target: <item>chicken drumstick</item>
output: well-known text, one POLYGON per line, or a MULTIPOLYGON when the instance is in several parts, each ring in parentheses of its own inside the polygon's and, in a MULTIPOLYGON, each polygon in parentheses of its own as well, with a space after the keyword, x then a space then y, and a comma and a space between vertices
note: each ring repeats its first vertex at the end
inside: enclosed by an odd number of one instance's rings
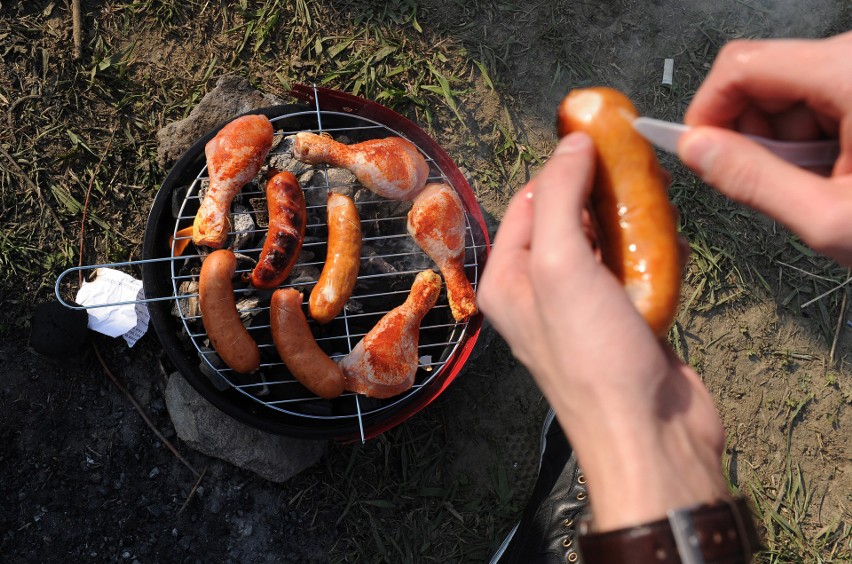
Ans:
POLYGON ((205 146, 209 178, 210 184, 193 222, 193 242, 197 245, 205 245, 215 248, 220 248, 226 243, 229 227, 229 213, 231 202, 244 185, 253 179, 258 172, 271 148, 273 137, 273 128, 269 119, 263 115, 247 115, 236 119, 226 125, 205 146))
POLYGON ((462 204, 454 189, 445 184, 428 184, 415 200, 408 216, 407 228, 410 235, 438 266, 446 281, 448 298, 452 314, 456 321, 462 321, 477 313, 475 293, 465 271, 465 225, 462 204))
POLYGON ((327 137, 307 132, 298 132, 293 147, 293 155, 295 159, 310 164, 325 164, 350 170, 362 185, 383 197, 396 200, 408 200, 413 198, 424 188, 429 172, 429 167, 421 153, 413 143, 400 137, 392 137, 370 140, 350 145, 344 144, 327 137))
POLYGON ((396 396, 412 387, 418 366, 418 349, 420 324, 423 318, 436 303, 441 286, 441 277, 433 270, 424 270, 416 276, 408 297, 404 303, 387 313, 348 354, 338 362, 345 375, 345 389, 380 399, 396 396))

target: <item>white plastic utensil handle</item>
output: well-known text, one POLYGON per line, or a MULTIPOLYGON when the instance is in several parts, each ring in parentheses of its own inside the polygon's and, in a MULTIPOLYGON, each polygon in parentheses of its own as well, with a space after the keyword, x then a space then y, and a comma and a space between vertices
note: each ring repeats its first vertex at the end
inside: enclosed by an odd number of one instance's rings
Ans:
MULTIPOLYGON (((839 154, 839 142, 835 140, 805 141, 798 142, 773 140, 757 136, 747 135, 745 136, 760 144, 777 156, 793 164, 803 167, 823 167, 833 165, 839 154)), ((690 126, 646 117, 638 117, 633 123, 635 129, 644 137, 653 144, 664 151, 676 154, 678 142, 681 136, 690 130, 690 126)))

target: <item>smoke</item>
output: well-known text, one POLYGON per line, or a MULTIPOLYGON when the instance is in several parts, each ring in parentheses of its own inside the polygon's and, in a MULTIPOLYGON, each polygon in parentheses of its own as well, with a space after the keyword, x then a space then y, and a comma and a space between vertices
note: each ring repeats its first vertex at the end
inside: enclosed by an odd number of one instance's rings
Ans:
POLYGON ((532 101, 537 113, 549 117, 560 100, 571 88, 602 85, 618 88, 633 98, 642 113, 665 105, 666 119, 680 119, 691 96, 711 66, 720 48, 733 39, 786 38, 817 38, 830 36, 852 28, 852 3, 848 0, 705 0, 685 2, 681 0, 613 0, 572 2, 565 0, 553 4, 551 18, 558 22, 559 32, 547 38, 557 55, 549 88, 545 88, 541 99, 532 101), (665 59, 674 59, 674 83, 670 89, 661 87, 665 59))

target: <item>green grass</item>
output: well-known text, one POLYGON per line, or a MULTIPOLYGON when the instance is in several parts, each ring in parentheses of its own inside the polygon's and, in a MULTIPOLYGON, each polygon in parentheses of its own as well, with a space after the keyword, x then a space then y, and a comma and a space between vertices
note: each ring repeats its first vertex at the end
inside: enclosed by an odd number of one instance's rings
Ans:
POLYGON ((512 519, 519 509, 504 472, 495 469, 491 493, 484 496, 477 494, 466 474, 451 474, 447 472, 448 453, 445 432, 441 421, 429 416, 420 416, 366 444, 335 445, 324 470, 307 478, 300 492, 289 501, 289 505, 334 513, 334 525, 342 532, 332 555, 333 562, 481 562, 489 557, 504 521, 512 519))
MULTIPOLYGON (((90 22, 84 60, 73 63, 56 33, 45 33, 61 9, 53 4, 20 8, 15 18, 7 21, 10 65, 28 79, 27 99, 15 102, 23 93, 8 83, 0 85, 0 93, 14 104, 3 127, 4 155, 0 155, 0 182, 3 217, 9 217, 0 240, 0 264, 9 265, 0 276, 4 289, 20 283, 19 273, 29 273, 26 289, 44 298, 60 270, 76 264, 130 259, 138 250, 145 213, 165 173, 156 166, 156 131, 169 121, 186 117, 220 74, 247 74, 254 83, 278 93, 296 81, 317 83, 374 99, 432 129, 449 127, 470 135, 463 100, 474 76, 493 87, 485 65, 471 57, 463 46, 449 39, 430 44, 417 22, 415 2, 390 2, 377 11, 362 2, 341 3, 335 10, 312 2, 248 1, 218 5, 199 1, 139 0, 127 3, 105 4, 90 22), (70 249, 83 228, 87 231, 83 258, 70 249), (89 193, 85 227, 81 224, 89 193), (199 27, 198 13, 208 16, 199 27), (105 166, 98 166, 106 151, 105 166)), ((489 136, 496 172, 488 174, 490 184, 504 186, 517 181, 525 166, 541 160, 523 141, 507 108, 489 136)))
MULTIPOLYGON (((749 470, 745 482, 737 484, 733 478, 732 457, 727 454, 723 459, 724 472, 732 492, 746 494, 752 501, 755 519, 765 533, 763 537, 764 549, 755 556, 755 562, 766 564, 793 563, 817 563, 848 562, 852 556, 852 526, 835 516, 817 530, 808 524, 808 516, 819 510, 821 492, 816 490, 803 472, 801 466, 791 453, 791 442, 795 427, 800 422, 802 413, 815 398, 811 391, 798 400, 789 399, 782 408, 786 412, 784 430, 787 438, 782 466, 780 473, 765 477, 755 469, 749 470)), ((729 443, 727 451, 735 450, 735 446, 729 443)))

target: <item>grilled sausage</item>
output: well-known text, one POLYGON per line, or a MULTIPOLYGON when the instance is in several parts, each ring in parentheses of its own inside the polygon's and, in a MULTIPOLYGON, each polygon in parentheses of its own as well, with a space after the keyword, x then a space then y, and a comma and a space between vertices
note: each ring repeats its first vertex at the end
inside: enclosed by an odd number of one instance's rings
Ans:
POLYGON ((307 320, 302 310, 302 294, 293 288, 277 289, 271 298, 270 311, 271 331, 276 350, 292 375, 309 390, 322 398, 331 399, 339 396, 344 390, 344 377, 341 368, 318 346, 308 325, 307 320))
POLYGON ((260 363, 259 348, 242 323, 235 302, 232 280, 236 267, 236 257, 230 250, 222 249, 211 253, 203 260, 199 283, 199 303, 202 315, 202 322, 213 347, 227 366, 240 373, 250 373, 257 369, 260 363))
POLYGON ((268 183, 266 188, 269 216, 269 227, 266 241, 257 264, 251 274, 251 282, 254 287, 262 289, 271 289, 276 287, 286 279, 297 259, 303 243, 306 223, 306 205, 303 192, 295 176, 289 172, 279 172, 268 183))
POLYGON ((681 275, 675 214, 667 195, 667 186, 653 148, 633 128, 632 123, 638 113, 628 98, 618 91, 610 88, 573 89, 561 102, 557 115, 557 129, 560 137, 574 131, 584 131, 592 138, 597 154, 597 169, 591 197, 591 208, 598 227, 602 260, 622 283, 631 300, 657 336, 664 337, 675 317, 680 291, 681 275))
POLYGON ((327 323, 338 315, 351 295, 359 272, 362 240, 360 220, 354 201, 347 196, 329 191, 327 202, 328 243, 326 259, 320 278, 311 292, 309 303, 310 316, 320 323, 327 323))

